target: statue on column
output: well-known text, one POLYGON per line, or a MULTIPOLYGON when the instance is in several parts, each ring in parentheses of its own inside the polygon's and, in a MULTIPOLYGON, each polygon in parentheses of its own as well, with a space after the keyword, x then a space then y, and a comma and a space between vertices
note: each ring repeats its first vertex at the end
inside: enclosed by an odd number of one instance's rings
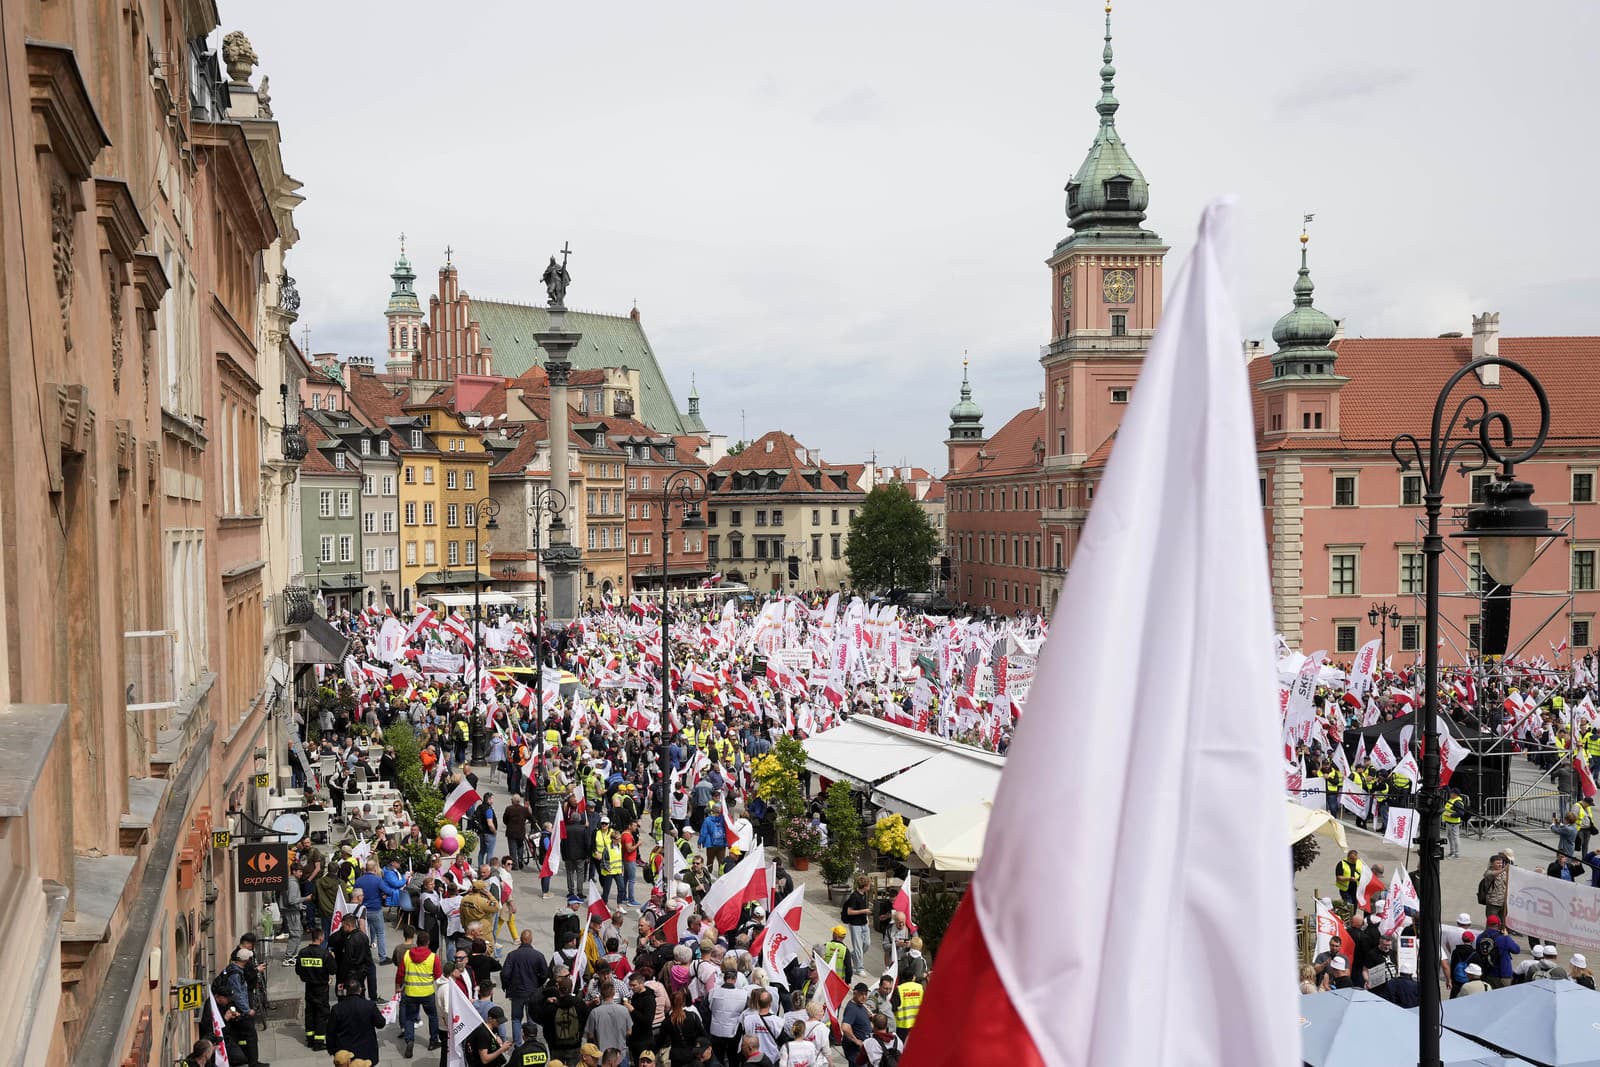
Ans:
POLYGON ((547 290, 549 307, 564 307, 564 295, 570 283, 570 275, 566 266, 567 251, 563 250, 561 263, 557 263, 556 258, 552 255, 545 271, 542 276, 542 280, 547 290))

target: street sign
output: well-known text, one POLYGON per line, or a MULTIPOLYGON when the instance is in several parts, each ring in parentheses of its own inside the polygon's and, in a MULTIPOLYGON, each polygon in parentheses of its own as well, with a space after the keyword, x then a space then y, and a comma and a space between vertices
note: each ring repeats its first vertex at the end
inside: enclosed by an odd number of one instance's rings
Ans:
POLYGON ((178 985, 176 989, 177 1001, 177 1009, 181 1011, 191 1011, 200 1009, 204 1002, 205 987, 204 983, 196 982, 178 985))
POLYGON ((288 846, 283 844, 246 844, 237 849, 238 867, 237 887, 240 892, 278 892, 286 887, 288 875, 288 846))
POLYGON ((268 788, 270 784, 270 778, 268 773, 258 773, 254 775, 254 786, 257 788, 268 788))
POLYGON ((226 830, 220 830, 218 831, 213 831, 211 837, 213 849, 228 849, 231 845, 231 832, 226 830))

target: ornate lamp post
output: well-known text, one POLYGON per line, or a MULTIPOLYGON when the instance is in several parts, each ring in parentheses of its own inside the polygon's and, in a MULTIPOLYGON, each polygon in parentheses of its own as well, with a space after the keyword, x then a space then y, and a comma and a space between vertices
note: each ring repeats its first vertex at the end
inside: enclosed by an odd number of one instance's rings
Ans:
POLYGON ((542 644, 543 578, 539 571, 541 540, 542 535, 541 522, 543 515, 548 514, 553 524, 562 521, 567 507, 567 500, 563 493, 549 485, 535 485, 532 490, 531 502, 527 510, 531 520, 531 533, 535 567, 535 685, 537 745, 536 766, 540 767, 542 774, 545 740, 542 679, 543 651, 542 644))
POLYGON ((1414 434, 1400 434, 1390 448, 1402 471, 1417 467, 1421 472, 1427 531, 1423 544, 1425 572, 1424 692, 1422 785, 1417 799, 1420 913, 1418 920, 1421 1000, 1419 1010, 1419 1067, 1440 1067, 1441 993, 1436 968, 1440 947, 1440 825, 1438 705, 1439 568, 1444 545, 1439 529, 1446 477, 1459 452, 1467 451, 1461 474, 1497 463, 1502 471, 1485 487, 1483 503, 1469 510, 1465 528, 1451 536, 1477 539, 1483 567, 1499 585, 1509 588, 1522 579, 1533 562, 1540 539, 1564 536, 1549 528, 1547 512, 1531 504, 1532 485, 1514 479, 1514 467, 1539 453, 1550 427, 1549 401, 1541 383, 1521 364, 1497 356, 1478 359, 1460 368, 1446 381, 1436 401, 1426 453, 1414 434), (1464 379, 1489 365, 1505 367, 1528 383, 1540 406, 1538 431, 1525 447, 1517 448, 1509 415, 1491 408, 1485 396, 1475 393, 1458 401, 1446 416, 1451 394, 1464 379), (1458 428, 1464 431, 1459 440, 1451 441, 1458 428))
POLYGON ((1368 614, 1369 624, 1378 629, 1380 640, 1380 662, 1387 662, 1386 645, 1387 629, 1398 628, 1401 618, 1397 605, 1379 602, 1370 606, 1368 614))
POLYGON ((694 470, 679 470, 662 478, 660 513, 662 550, 661 583, 662 700, 661 707, 661 742, 659 762, 662 811, 666 812, 670 806, 670 798, 667 793, 670 777, 669 720, 673 695, 670 677, 670 644, 667 573, 669 544, 669 524, 673 498, 677 498, 684 510, 680 528, 687 530, 704 529, 704 523, 699 514, 699 504, 706 499, 707 489, 702 476, 694 470))

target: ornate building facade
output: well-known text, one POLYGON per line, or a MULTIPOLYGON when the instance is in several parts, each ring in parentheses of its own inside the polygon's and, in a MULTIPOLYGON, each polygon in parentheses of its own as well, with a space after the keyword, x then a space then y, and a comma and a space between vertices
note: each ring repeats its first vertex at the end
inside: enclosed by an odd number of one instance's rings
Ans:
POLYGON ((8 930, 0 955, 0 1060, 31 1064, 174 1062, 193 1041, 192 1017, 170 1010, 175 987, 217 973, 217 953, 254 924, 257 897, 236 893, 234 855, 211 848, 209 834, 233 813, 259 810, 256 753, 280 749, 290 633, 276 609, 293 560, 289 515, 299 454, 287 395, 302 369, 285 337, 295 309, 283 259, 293 242, 297 183, 284 172, 269 97, 250 80, 256 57, 242 34, 224 37, 220 58, 205 44, 220 18, 205 0, 130 0, 111 13, 88 3, 0 1, 6 80, 0 127, 18 151, 0 155, 0 318, 8 337, 0 349, 10 459, 0 477, 0 522, 8 549, 0 575, 0 737, 9 769, 0 784, 0 912, 8 930))

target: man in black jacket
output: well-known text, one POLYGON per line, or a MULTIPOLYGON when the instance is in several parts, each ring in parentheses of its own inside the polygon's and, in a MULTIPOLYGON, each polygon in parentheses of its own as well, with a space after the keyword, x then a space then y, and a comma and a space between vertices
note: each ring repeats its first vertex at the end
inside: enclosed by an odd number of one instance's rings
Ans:
POLYGON ((628 999, 631 1021, 628 1041, 630 1063, 638 1064, 642 1049, 654 1047, 656 1000, 655 993, 645 985, 643 975, 638 971, 633 971, 628 978, 630 995, 628 999))
POLYGON ((329 938, 329 948, 335 959, 337 980, 340 987, 354 993, 367 985, 368 971, 373 967, 370 941, 365 934, 358 930, 355 915, 347 913, 343 917, 340 929, 329 938))
POLYGON ((336 961, 323 942, 323 934, 320 926, 313 926, 309 932, 311 938, 310 943, 303 947, 295 959, 295 971, 304 984, 305 1022, 307 1046, 314 1050, 323 1050, 330 1007, 330 981, 336 969, 336 961))
POLYGON ((580 815, 569 813, 566 822, 566 834, 561 847, 562 865, 566 870, 568 896, 581 896, 584 891, 585 875, 594 845, 593 833, 587 821, 580 815))
POLYGON ((520 944, 505 957, 501 974, 501 982, 510 1001, 510 1014, 511 1034, 520 1033, 525 1019, 531 1019, 534 1003, 549 975, 547 959, 533 944, 533 932, 527 928, 520 932, 520 944))
POLYGON ((348 992, 342 993, 339 1002, 332 1010, 328 1025, 327 1048, 333 1055, 343 1050, 350 1051, 355 1059, 367 1059, 377 1064, 379 1057, 378 1031, 386 1025, 384 1019, 376 1003, 362 995, 359 986, 352 986, 348 992))

